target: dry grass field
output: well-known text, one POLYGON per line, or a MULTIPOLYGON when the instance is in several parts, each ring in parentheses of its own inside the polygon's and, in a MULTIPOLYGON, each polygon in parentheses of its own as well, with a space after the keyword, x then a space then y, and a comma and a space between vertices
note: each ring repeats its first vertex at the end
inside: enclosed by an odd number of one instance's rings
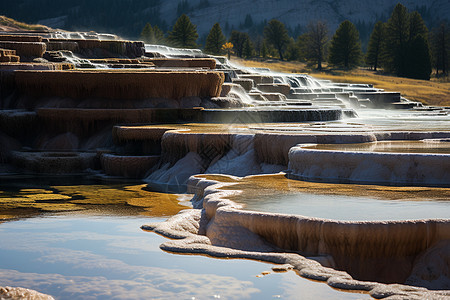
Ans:
POLYGON ((28 24, 14 20, 14 19, 3 16, 0 15, 0 31, 6 31, 27 30, 31 30, 31 31, 35 30, 39 31, 44 30, 44 31, 49 30, 49 27, 42 25, 32 24, 28 24))
POLYGON ((450 106, 450 77, 437 79, 433 77, 430 81, 424 80, 418 80, 379 74, 373 71, 364 69, 358 69, 350 71, 328 71, 318 72, 307 67, 306 64, 297 62, 283 62, 276 60, 257 61, 253 60, 245 60, 232 57, 232 62, 248 67, 252 67, 269 68, 273 71, 288 73, 307 73, 312 76, 317 78, 330 80, 334 82, 363 83, 373 84, 375 87, 383 89, 387 91, 398 91, 407 99, 421 102, 428 105, 445 106, 450 106))

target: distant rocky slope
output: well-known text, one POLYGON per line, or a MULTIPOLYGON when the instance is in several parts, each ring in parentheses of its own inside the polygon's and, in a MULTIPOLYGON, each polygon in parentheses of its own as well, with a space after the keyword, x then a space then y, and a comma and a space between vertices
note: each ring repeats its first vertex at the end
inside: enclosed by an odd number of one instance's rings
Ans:
MULTIPOLYGON (((226 33, 233 29, 246 30, 257 27, 273 18, 283 21, 293 32, 295 28, 302 30, 310 22, 316 20, 323 20, 327 22, 332 32, 341 21, 348 19, 355 23, 359 23, 361 28, 367 27, 366 31, 371 31, 372 27, 376 20, 383 20, 387 19, 396 3, 390 0, 349 0, 345 1, 329 0, 303 0, 299 1, 281 0, 179 0, 143 0, 113 1, 101 0, 91 1, 87 0, 54 2, 41 0, 19 0, 12 4, 6 1, 0 4, 0 15, 6 15, 25 22, 34 23, 40 23, 51 27, 72 30, 91 30, 112 32, 130 38, 136 38, 147 21, 167 31, 181 13, 186 13, 197 26, 200 36, 205 36, 215 22, 219 22, 226 33)), ((400 2, 411 10, 418 10, 424 18, 429 27, 436 26, 442 19, 449 19, 450 13, 450 2, 446 0, 403 0, 400 2)))
MULTIPOLYGON (((376 20, 387 18, 391 13, 393 8, 397 2, 389 0, 349 0, 345 1, 327 0, 304 0, 300 1, 280 0, 248 0, 244 1, 238 0, 208 0, 209 6, 193 9, 188 13, 193 23, 198 25, 198 32, 207 32, 215 22, 219 22, 222 26, 228 25, 237 29, 245 26, 246 15, 251 15, 251 21, 255 24, 275 18, 280 20, 293 29, 298 25, 305 27, 310 22, 316 20, 323 20, 327 22, 331 29, 335 29, 339 23, 347 19, 353 22, 375 23, 376 20)), ((450 4, 448 0, 425 1, 417 0, 404 0, 400 2, 411 10, 418 10, 427 19, 431 22, 437 22, 450 16, 450 4)), ((169 19, 175 19, 179 0, 165 1, 161 6, 161 13, 169 19)))

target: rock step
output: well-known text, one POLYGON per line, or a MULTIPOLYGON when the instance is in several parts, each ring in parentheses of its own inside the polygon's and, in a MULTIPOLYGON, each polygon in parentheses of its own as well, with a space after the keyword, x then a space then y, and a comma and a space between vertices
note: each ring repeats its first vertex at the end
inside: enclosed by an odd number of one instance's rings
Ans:
POLYGON ((139 179, 143 178, 150 169, 158 163, 160 159, 160 155, 148 156, 127 156, 112 154, 102 154, 100 158, 101 166, 105 174, 109 176, 116 176, 126 178, 139 179))

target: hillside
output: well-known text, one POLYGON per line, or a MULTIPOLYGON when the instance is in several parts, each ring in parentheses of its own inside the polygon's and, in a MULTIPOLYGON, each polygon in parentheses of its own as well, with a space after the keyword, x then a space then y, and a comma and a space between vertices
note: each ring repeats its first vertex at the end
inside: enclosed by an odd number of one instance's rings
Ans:
POLYGON ((32 25, 20 22, 10 18, 0 15, 0 31, 5 31, 7 32, 12 31, 27 30, 46 31, 50 29, 46 26, 42 25, 32 25))
MULTIPOLYGON (((137 38, 145 23, 149 22, 153 25, 157 25, 167 31, 180 13, 186 13, 197 26, 200 37, 205 36, 215 22, 219 22, 227 34, 233 29, 255 31, 260 32, 265 21, 275 18, 284 22, 290 29, 291 34, 295 35, 303 31, 310 21, 319 20, 325 20, 330 27, 330 31, 334 31, 339 23, 346 19, 350 20, 355 23, 363 36, 369 34, 376 20, 385 20, 390 14, 395 3, 390 0, 349 0, 345 1, 329 0, 304 0, 300 1, 280 0, 195 0, 191 1, 173 0, 126 0, 120 1, 98 0, 92 1, 86 0, 72 1, 24 0, 17 0, 13 3, 6 1, 0 1, 0 15, 5 15, 29 23, 38 23, 58 28, 70 30, 93 30, 113 33, 132 38, 137 38)), ((401 2, 411 10, 419 10, 430 28, 444 19, 448 19, 450 15, 450 2, 446 0, 405 0, 401 2)))

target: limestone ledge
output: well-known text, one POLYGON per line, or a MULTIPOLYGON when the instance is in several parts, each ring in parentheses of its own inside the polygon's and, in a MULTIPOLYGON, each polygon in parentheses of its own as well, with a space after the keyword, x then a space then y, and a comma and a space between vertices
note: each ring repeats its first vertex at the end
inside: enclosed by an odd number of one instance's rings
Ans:
MULTIPOLYGON (((428 285, 424 282, 427 276, 422 276, 416 271, 423 267, 421 259, 416 265, 414 270, 416 274, 410 275, 406 283, 410 285, 378 283, 380 282, 355 279, 346 272, 334 269, 338 256, 330 252, 330 240, 334 237, 336 243, 349 247, 349 256, 356 255, 355 260, 370 259, 374 257, 368 252, 379 251, 409 251, 407 247, 396 247, 401 242, 409 244, 408 239, 416 237, 422 232, 427 242, 421 257, 445 255, 448 248, 450 222, 445 220, 396 221, 384 222, 345 222, 291 215, 243 211, 241 206, 228 199, 232 195, 243 193, 229 188, 240 178, 231 176, 221 176, 221 181, 207 179, 200 175, 190 177, 188 184, 188 193, 195 194, 192 200, 194 209, 183 211, 164 222, 145 225, 141 229, 156 232, 173 240, 164 243, 160 246, 162 250, 179 253, 204 254, 221 258, 239 258, 260 260, 295 269, 301 277, 325 282, 332 287, 345 290, 360 291, 378 299, 447 299, 450 295, 445 275, 429 274, 428 279, 439 278, 444 280, 440 282, 439 290, 431 290, 411 285, 428 285), (303 249, 295 249, 293 245, 289 251, 273 242, 278 239, 289 244, 300 243, 306 239, 303 249), (395 247, 378 247, 378 243, 397 243, 395 247), (420 228, 418 232, 404 236, 404 229, 408 230, 420 228), (313 236, 317 229, 322 236, 313 236), (310 244, 316 245, 318 249, 311 249, 310 244)), ((446 273, 445 263, 441 262, 442 272, 446 273)), ((436 281, 430 285, 436 289, 436 281)), ((351 261, 354 257, 346 257, 351 261)))
POLYGON ((19 299, 40 300, 52 300, 55 299, 51 296, 44 294, 38 292, 33 290, 19 287, 11 287, 7 286, 5 287, 0 287, 0 299, 4 300, 15 299, 19 299))

